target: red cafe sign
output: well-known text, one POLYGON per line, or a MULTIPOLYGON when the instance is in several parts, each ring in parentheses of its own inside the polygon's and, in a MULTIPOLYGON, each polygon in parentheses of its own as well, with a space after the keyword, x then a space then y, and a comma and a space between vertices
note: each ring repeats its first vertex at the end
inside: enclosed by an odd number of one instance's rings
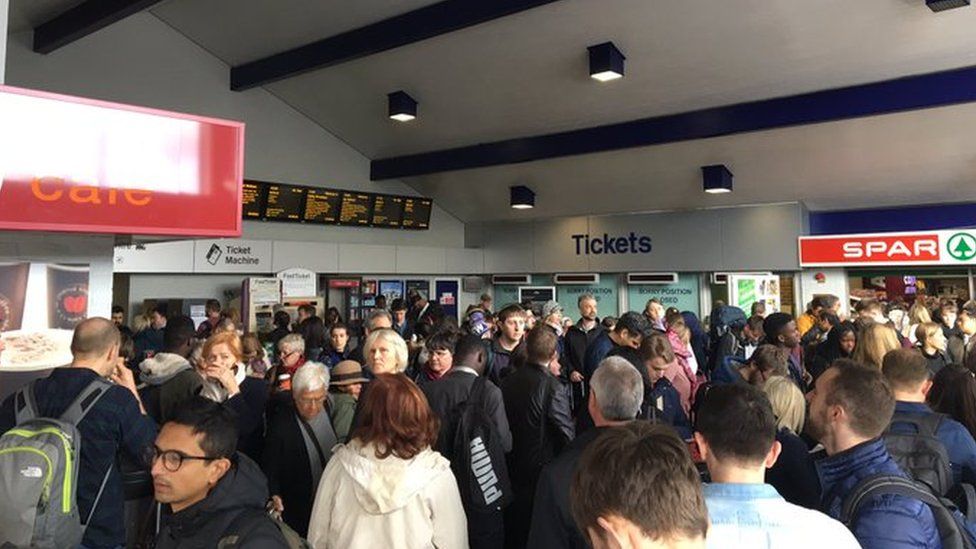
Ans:
POLYGON ((0 88, 0 229, 194 236, 240 236, 244 138, 244 124, 239 123, 2 86, 0 88))
POLYGON ((976 263, 976 231, 963 230, 929 231, 914 233, 887 233, 799 237, 799 258, 801 267, 832 266, 924 265, 971 265, 976 263))

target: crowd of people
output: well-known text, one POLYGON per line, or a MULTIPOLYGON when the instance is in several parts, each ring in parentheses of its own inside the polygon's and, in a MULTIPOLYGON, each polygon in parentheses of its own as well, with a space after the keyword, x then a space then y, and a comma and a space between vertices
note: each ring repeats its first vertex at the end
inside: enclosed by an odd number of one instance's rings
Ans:
POLYGON ((134 539, 125 521, 122 471, 148 470, 156 505, 140 542, 157 547, 299 547, 302 539, 315 548, 480 548, 807 547, 973 547, 976 525, 976 431, 976 304, 918 297, 911 306, 862 299, 847 316, 837 296, 819 295, 798 318, 754 304, 750 313, 719 303, 705 321, 651 299, 643 310, 601 319, 593 295, 579 296, 577 320, 555 301, 507 305, 495 312, 488 294, 459 321, 417 294, 378 304, 358 329, 344 323, 335 308, 318 317, 313 306, 300 307, 297 318, 278 310, 269 334, 242 334, 237 320, 212 299, 201 324, 157 306, 130 330, 118 308, 110 319, 92 318, 77 325, 71 347, 74 361, 6 398, 0 410, 0 492, 0 545, 39 542, 41 517, 51 516, 46 497, 15 492, 3 483, 5 440, 26 445, 29 421, 73 419, 81 440, 75 494, 73 546, 114 549, 134 539))

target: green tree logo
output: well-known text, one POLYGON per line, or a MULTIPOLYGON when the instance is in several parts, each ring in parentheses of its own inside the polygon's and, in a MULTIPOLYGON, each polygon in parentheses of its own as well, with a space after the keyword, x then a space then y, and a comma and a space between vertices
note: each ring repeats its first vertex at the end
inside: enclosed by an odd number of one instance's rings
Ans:
POLYGON ((976 238, 968 233, 958 233, 949 238, 947 245, 947 251, 951 257, 959 261, 967 261, 976 257, 976 238))

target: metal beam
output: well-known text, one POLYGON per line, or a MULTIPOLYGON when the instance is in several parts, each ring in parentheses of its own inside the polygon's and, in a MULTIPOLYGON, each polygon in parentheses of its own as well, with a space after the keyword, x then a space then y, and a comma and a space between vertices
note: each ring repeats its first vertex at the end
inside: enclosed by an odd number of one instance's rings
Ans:
POLYGON ((434 4, 261 59, 231 68, 231 90, 241 91, 298 75, 306 72, 340 64, 458 30, 554 2, 559 0, 445 0, 434 4))
POLYGON ((976 66, 773 99, 750 102, 556 133, 519 138, 430 152, 373 160, 371 164, 371 180, 382 180, 517 163, 715 137, 793 126, 806 125, 964 103, 976 101, 976 66))
POLYGON ((33 50, 37 53, 47 54, 116 22, 150 7, 161 0, 88 0, 34 28, 33 50))

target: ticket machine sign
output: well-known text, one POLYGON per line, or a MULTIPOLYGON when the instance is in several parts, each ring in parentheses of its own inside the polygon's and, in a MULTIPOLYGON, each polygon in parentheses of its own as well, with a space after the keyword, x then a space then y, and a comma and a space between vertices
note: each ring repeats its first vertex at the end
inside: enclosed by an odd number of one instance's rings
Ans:
POLYGON ((4 86, 0 88, 0 229, 195 236, 240 236, 243 168, 244 124, 4 86))

